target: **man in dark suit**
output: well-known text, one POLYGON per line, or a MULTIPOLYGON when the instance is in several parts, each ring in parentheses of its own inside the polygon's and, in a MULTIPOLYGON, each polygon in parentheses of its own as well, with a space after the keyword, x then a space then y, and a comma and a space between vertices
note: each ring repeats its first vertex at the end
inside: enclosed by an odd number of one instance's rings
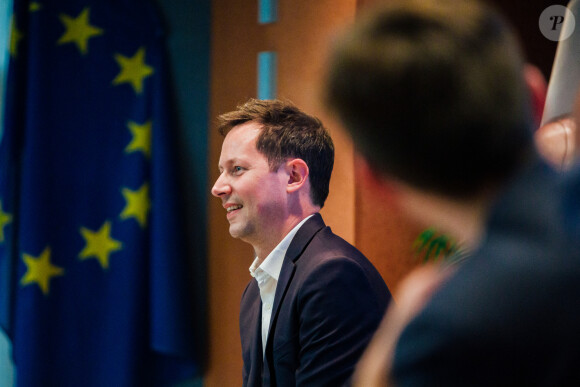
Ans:
POLYGON ((377 197, 396 201, 409 215, 454 237, 469 256, 458 263, 421 268, 402 283, 397 304, 392 306, 355 372, 355 386, 377 386, 392 382, 398 386, 489 386, 580 385, 580 237, 578 231, 580 173, 558 175, 540 159, 534 147, 530 101, 520 49, 505 21, 489 7, 471 0, 393 0, 371 10, 338 39, 332 53, 325 94, 329 105, 344 123, 364 161, 363 176, 377 197))
POLYGON ((334 160, 334 146, 328 133, 319 120, 304 113, 290 103, 252 99, 232 112, 220 115, 220 133, 225 136, 219 162, 220 174, 211 193, 222 200, 230 226, 230 235, 253 245, 256 257, 250 268, 253 277, 242 296, 240 316, 240 331, 244 364, 243 373, 243 386, 339 386, 349 379, 359 358, 379 324, 390 300, 390 294, 383 280, 372 264, 355 248, 333 233, 324 223, 319 213, 328 195, 330 178, 334 160))

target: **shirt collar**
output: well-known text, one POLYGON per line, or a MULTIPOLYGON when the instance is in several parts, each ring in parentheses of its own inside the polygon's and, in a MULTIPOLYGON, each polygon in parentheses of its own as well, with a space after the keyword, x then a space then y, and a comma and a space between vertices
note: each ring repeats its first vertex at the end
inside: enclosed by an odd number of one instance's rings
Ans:
POLYGON ((300 228, 312 215, 305 218, 292 229, 284 238, 260 264, 260 259, 256 257, 249 269, 251 275, 254 277, 260 276, 263 271, 277 281, 278 280, 285 255, 290 244, 295 235, 300 228))

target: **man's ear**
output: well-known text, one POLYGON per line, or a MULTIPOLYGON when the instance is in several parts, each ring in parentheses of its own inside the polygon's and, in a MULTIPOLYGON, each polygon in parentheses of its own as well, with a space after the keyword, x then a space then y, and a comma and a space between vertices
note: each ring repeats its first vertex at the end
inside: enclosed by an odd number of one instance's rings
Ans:
POLYGON ((530 95, 534 121, 535 121, 535 130, 539 127, 543 114, 544 106, 546 102, 547 88, 547 81, 539 68, 527 62, 524 67, 523 73, 530 95))
POLYGON ((306 182, 308 178, 309 174, 309 170, 308 166, 304 160, 298 158, 292 159, 286 162, 286 170, 288 174, 287 192, 289 193, 298 191, 306 182))
POLYGON ((396 203, 398 201, 399 193, 399 185, 394 179, 390 179, 375 171, 365 158, 356 151, 354 156, 355 170, 355 175, 361 184, 361 188, 370 192, 377 198, 377 201, 386 201, 392 204, 396 203))

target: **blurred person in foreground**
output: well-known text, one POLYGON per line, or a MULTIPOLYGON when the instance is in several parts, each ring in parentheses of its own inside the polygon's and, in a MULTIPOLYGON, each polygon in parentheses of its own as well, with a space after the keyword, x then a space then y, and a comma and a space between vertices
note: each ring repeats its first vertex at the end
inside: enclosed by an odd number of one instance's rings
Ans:
POLYGON ((532 114, 521 51, 508 24, 495 11, 476 1, 392 0, 368 11, 338 39, 332 50, 325 89, 325 99, 351 136, 362 161, 363 183, 374 191, 378 200, 393 200, 412 217, 436 226, 456 239, 469 253, 469 258, 456 265, 429 265, 419 269, 402 282, 398 295, 357 368, 353 384, 366 387, 392 383, 397 386, 564 385, 580 383, 580 234, 578 230, 580 190, 579 173, 559 174, 541 160, 534 146, 532 114), (578 196, 569 194, 575 188, 578 196))
POLYGON ((212 189, 212 194, 221 199, 229 224, 230 235, 253 245, 255 258, 249 269, 253 277, 243 293, 240 314, 240 330, 243 360, 243 386, 340 386, 351 377, 355 366, 381 321, 391 297, 387 287, 377 270, 357 249, 333 233, 325 224, 319 212, 327 199, 334 158, 334 147, 330 135, 318 119, 306 114, 290 103, 277 100, 268 101, 251 99, 233 111, 220 116, 220 133, 225 136, 219 161, 220 174, 212 189))

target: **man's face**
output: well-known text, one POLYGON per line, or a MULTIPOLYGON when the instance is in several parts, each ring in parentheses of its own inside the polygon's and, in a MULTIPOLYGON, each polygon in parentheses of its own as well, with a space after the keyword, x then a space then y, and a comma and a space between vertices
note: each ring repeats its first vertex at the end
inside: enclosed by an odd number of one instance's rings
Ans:
POLYGON ((260 132, 260 124, 251 121, 235 127, 228 133, 224 140, 219 161, 220 174, 211 191, 214 196, 221 198, 223 207, 227 210, 227 218, 230 224, 229 233, 235 238, 239 238, 255 246, 265 241, 269 242, 280 237, 277 234, 283 225, 287 216, 286 203, 286 187, 288 180, 288 175, 282 165, 277 171, 271 172, 266 157, 256 150, 256 140, 260 132))

